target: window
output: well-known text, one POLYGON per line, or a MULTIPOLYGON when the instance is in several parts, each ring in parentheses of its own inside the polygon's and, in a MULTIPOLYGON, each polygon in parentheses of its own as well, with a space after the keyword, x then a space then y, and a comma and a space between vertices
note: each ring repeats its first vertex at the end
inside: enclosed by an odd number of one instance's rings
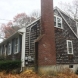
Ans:
POLYGON ((11 42, 9 42, 8 45, 8 55, 11 55, 11 42))
POLYGON ((16 38, 15 41, 15 45, 14 48, 15 46, 14 50, 15 48, 14 52, 15 54, 18 53, 18 38, 16 38))
POLYGON ((73 45, 71 40, 67 40, 67 50, 68 54, 73 54, 73 45))
POLYGON ((62 18, 58 16, 54 15, 54 26, 60 28, 64 29, 63 28, 62 25, 62 18))
POLYGON ((69 65, 69 68, 73 68, 73 65, 69 65))

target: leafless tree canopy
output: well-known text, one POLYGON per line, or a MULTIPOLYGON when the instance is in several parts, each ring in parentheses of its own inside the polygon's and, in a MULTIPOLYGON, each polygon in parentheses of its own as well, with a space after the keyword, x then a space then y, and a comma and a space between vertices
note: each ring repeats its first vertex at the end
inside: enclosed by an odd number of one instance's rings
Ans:
POLYGON ((59 3, 60 10, 61 9, 67 13, 75 19, 77 20, 78 18, 78 0, 74 0, 70 3, 66 3, 62 2, 59 3))

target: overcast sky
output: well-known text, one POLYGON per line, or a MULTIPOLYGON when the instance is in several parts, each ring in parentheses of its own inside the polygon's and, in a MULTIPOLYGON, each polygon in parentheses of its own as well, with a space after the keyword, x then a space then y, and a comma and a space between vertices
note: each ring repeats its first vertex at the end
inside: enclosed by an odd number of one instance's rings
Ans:
MULTIPOLYGON (((18 13, 22 13, 25 12, 27 14, 31 14, 31 12, 33 12, 35 10, 39 10, 40 12, 40 1, 42 0, 0 0, 0 19, 5 19, 12 20, 14 16, 18 14, 18 13)), ((69 2, 73 0, 54 0, 54 6, 58 6, 59 2, 62 2, 60 1, 65 2, 69 2)), ((9 21, 0 20, 0 24, 3 23, 7 22, 9 21)))

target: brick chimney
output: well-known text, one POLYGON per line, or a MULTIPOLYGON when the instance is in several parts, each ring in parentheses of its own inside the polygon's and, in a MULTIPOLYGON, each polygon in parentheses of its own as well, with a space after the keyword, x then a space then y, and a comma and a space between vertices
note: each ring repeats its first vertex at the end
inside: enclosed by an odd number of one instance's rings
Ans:
POLYGON ((55 36, 54 27, 54 23, 53 8, 53 0, 41 0, 41 20, 42 34, 44 34, 44 35, 40 41, 39 40, 38 49, 38 62, 39 66, 43 66, 54 65, 56 64, 56 59, 55 44, 55 36))

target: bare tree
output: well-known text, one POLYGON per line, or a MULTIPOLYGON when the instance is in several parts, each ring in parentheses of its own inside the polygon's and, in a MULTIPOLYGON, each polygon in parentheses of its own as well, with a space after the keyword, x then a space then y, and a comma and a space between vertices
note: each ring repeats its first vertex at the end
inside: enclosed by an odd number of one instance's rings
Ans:
POLYGON ((40 17, 41 15, 39 11, 38 10, 34 10, 31 14, 30 16, 36 18, 36 19, 40 17))
POLYGON ((66 3, 60 2, 59 7, 61 7, 61 9, 67 13, 75 19, 78 19, 78 0, 74 0, 70 3, 66 3))
POLYGON ((36 19, 33 17, 31 17, 27 15, 24 13, 19 13, 21 14, 17 14, 14 18, 14 23, 13 21, 15 27, 16 26, 20 27, 20 28, 25 26, 29 24, 36 19))
POLYGON ((14 18, 13 22, 9 22, 6 24, 2 24, 0 29, 1 35, 0 33, 0 37, 7 38, 10 36, 19 29, 25 26, 27 26, 27 25, 35 20, 35 18, 27 15, 24 13, 19 13, 21 14, 17 14, 14 18))

